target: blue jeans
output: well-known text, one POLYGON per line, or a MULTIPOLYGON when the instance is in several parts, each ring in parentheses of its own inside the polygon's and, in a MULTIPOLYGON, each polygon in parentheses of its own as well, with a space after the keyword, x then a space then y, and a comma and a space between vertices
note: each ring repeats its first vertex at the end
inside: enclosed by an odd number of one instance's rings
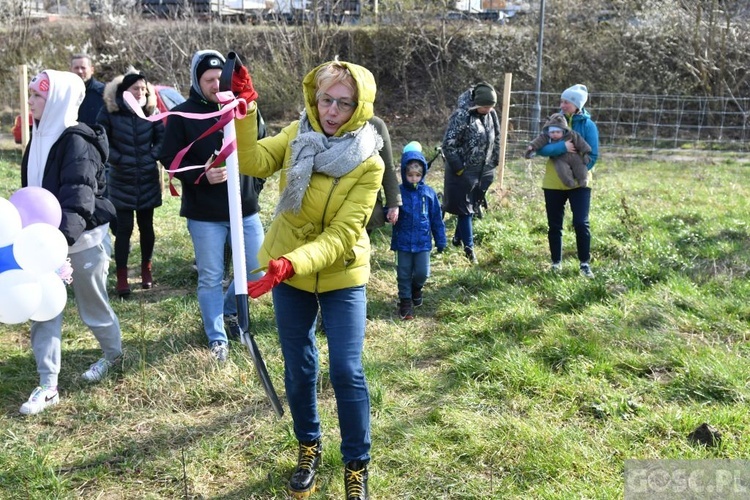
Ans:
POLYGON ((462 242, 464 247, 468 247, 473 248, 474 244, 473 239, 473 229, 472 214, 457 216, 456 233, 457 238, 462 242))
MULTIPOLYGON (((198 273, 197 295, 205 332, 209 342, 218 341, 228 342, 224 326, 224 314, 237 314, 237 306, 233 280, 225 292, 221 286, 224 273, 224 250, 225 242, 229 242, 230 234, 229 222, 212 222, 187 219, 187 227, 193 243, 198 273)), ((263 228, 258 213, 243 218, 243 230, 245 245, 247 280, 252 281, 259 279, 264 273, 250 274, 259 267, 257 255, 264 237, 263 228)))
POLYGON ((294 424, 295 437, 300 441, 311 441, 321 437, 320 419, 317 407, 317 395, 316 391, 319 363, 315 333, 318 307, 320 310, 329 352, 329 378, 335 394, 341 438, 341 453, 345 463, 354 460, 370 460, 370 399, 362 362, 366 315, 366 295, 364 285, 317 294, 300 290, 282 283, 272 290, 274 307, 280 343, 285 362, 285 382, 286 396, 294 424))
POLYGON ((417 288, 421 289, 424 285, 430 273, 430 251, 412 253, 412 252, 397 251, 397 272, 398 298, 412 299, 412 289, 417 288))
POLYGON ((573 217, 573 225, 575 232, 578 258, 581 263, 588 263, 590 259, 590 253, 591 237, 589 223, 589 214, 591 198, 591 188, 577 188, 569 190, 562 190, 544 189, 545 203, 548 225, 548 239, 552 262, 560 262, 562 258, 562 239, 565 204, 569 201, 573 217))

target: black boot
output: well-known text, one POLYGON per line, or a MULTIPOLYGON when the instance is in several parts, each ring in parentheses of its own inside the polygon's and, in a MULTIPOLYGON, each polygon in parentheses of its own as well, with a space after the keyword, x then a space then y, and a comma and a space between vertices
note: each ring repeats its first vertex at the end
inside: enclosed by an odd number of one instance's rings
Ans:
POLYGON ((478 264, 478 260, 473 249, 473 247, 468 247, 468 246, 464 248, 465 254, 467 258, 471 263, 472 264, 478 264))
POLYGON ((367 484, 368 478, 367 462, 359 460, 355 460, 347 463, 345 467, 345 487, 347 500, 369 500, 367 484))
POLYGON ((423 303, 423 298, 422 287, 419 287, 412 285, 412 299, 413 305, 414 307, 418 307, 422 305, 423 303))
POLYGON ((295 498, 307 498, 315 489, 315 478, 318 467, 320 463, 322 452, 322 444, 320 439, 313 441, 299 443, 298 462, 287 484, 287 489, 290 495, 295 498))
POLYGON ((411 299, 401 298, 399 305, 399 315, 402 320, 410 320, 414 318, 413 304, 411 299))

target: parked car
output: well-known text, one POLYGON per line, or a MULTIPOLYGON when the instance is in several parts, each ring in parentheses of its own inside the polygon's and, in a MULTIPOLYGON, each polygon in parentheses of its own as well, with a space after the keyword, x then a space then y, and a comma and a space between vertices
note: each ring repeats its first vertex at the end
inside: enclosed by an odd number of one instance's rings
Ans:
MULTIPOLYGON (((159 85, 154 85, 157 99, 157 107, 161 113, 167 112, 177 105, 185 101, 185 97, 180 94, 174 87, 159 85)), ((22 140, 21 119, 21 115, 20 114, 16 116, 12 130, 13 137, 16 144, 21 144, 22 140)), ((29 117, 29 136, 31 132, 31 123, 32 117, 30 112, 29 117)), ((164 119, 166 122, 166 117, 164 119)))
POLYGON ((177 91, 174 87, 159 85, 154 85, 157 98, 157 106, 160 112, 165 112, 170 110, 177 105, 180 104, 186 100, 184 96, 177 91))

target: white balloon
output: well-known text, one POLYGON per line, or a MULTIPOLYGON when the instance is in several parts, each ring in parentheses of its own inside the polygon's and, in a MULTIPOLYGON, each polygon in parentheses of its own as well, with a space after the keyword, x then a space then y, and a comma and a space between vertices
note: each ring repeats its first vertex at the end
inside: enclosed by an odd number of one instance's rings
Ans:
POLYGON ((32 314, 30 319, 36 321, 48 321, 58 316, 63 310, 66 304, 67 298, 67 293, 65 285, 59 276, 55 272, 51 272, 36 276, 41 288, 41 302, 37 310, 32 314))
POLYGON ((15 206, 8 200, 4 198, 0 198, 0 247, 4 247, 12 244, 22 227, 21 217, 15 206))
POLYGON ((34 223, 23 228, 16 238, 13 244, 13 253, 17 263, 23 269, 38 274, 42 274, 55 271, 63 265, 67 257, 68 248, 67 241, 58 228, 46 223, 34 223))
POLYGON ((20 269, 14 269, 0 273, 0 323, 11 324, 23 323, 31 317, 39 307, 42 297, 41 285, 33 273, 20 269))

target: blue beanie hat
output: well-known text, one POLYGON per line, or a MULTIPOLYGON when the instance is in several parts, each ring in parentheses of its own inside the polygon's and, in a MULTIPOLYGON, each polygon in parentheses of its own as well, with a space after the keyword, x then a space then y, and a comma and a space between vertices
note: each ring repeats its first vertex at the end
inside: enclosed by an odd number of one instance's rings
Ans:
POLYGON ((421 144, 417 141, 413 141, 409 143, 403 148, 402 153, 405 153, 411 151, 417 151, 421 152, 422 148, 421 144))
POLYGON ((570 87, 564 91, 561 95, 561 99, 567 100, 575 105, 577 109, 582 110, 587 100, 588 96, 588 91, 586 86, 581 84, 577 84, 570 87))

